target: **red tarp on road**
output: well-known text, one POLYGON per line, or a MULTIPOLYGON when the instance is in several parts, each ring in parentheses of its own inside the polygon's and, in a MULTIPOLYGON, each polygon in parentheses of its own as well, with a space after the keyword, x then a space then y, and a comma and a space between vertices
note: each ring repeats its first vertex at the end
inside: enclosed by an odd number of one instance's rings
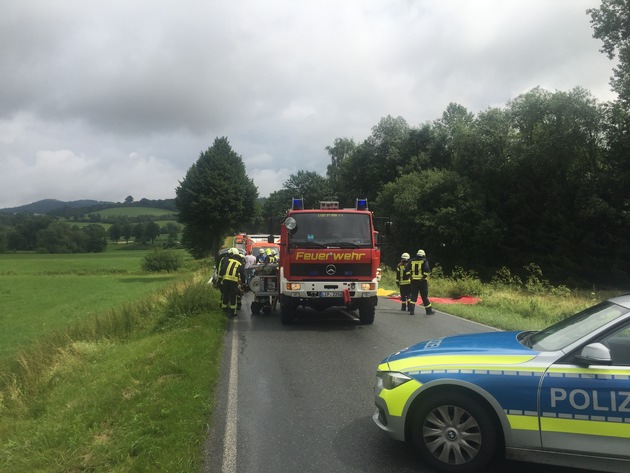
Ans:
MULTIPOLYGON (((481 301, 481 299, 476 297, 468 296, 463 296, 459 298, 445 298, 433 297, 429 296, 429 298, 432 303, 447 304, 475 304, 481 301)), ((389 297, 390 299, 400 301, 400 296, 398 295, 389 297)))

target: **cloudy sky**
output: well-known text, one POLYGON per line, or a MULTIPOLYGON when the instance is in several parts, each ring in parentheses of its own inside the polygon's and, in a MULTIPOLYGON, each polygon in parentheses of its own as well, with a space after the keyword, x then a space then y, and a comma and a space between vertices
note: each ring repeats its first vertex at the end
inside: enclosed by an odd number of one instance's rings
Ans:
POLYGON ((46 198, 65 200, 91 199, 121 202, 126 198, 170 199, 189 168, 217 137, 226 136, 244 162, 262 197, 278 189, 290 175, 302 169, 324 174, 330 159, 325 149, 341 136, 363 142, 383 116, 402 116, 412 127, 439 118, 449 102, 459 103, 475 114, 490 107, 504 107, 508 101, 537 86, 553 91, 583 86, 601 101, 615 99, 608 84, 614 64, 600 51, 601 41, 593 39, 587 8, 599 7, 600 0, 231 0, 107 0, 3 0, 0 21, 0 208, 18 206, 46 198))

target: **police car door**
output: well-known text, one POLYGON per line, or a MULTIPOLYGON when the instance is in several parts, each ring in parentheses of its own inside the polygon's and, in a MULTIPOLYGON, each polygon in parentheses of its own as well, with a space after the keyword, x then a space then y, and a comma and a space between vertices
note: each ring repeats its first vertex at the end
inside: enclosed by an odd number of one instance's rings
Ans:
POLYGON ((553 364, 546 373, 542 382, 539 398, 542 449, 586 454, 622 456, 629 457, 630 450, 630 326, 626 325, 610 334, 588 341, 586 352, 583 346, 570 357, 553 364), (611 362, 580 358, 580 355, 588 355, 589 350, 597 359, 604 360, 606 352, 610 353, 611 362))

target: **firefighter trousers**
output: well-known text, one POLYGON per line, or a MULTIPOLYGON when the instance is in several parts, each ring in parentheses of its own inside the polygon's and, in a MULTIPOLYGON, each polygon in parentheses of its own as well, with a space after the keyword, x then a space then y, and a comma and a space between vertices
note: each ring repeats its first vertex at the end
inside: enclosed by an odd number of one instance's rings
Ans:
POLYGON ((431 303, 428 297, 428 281, 425 279, 412 279, 410 286, 409 304, 411 304, 410 311, 413 315, 417 299, 419 293, 420 294, 424 307, 427 313, 428 314, 432 313, 431 303))

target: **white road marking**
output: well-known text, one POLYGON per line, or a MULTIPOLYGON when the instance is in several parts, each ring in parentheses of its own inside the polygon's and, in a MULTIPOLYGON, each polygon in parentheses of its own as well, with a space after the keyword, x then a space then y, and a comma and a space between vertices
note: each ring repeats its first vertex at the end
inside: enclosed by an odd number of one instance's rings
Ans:
POLYGON ((230 361, 230 372, 228 384, 228 391, 226 421, 224 439, 224 444, 222 470, 223 473, 236 473, 237 433, 237 404, 238 382, 238 362, 237 357, 238 349, 237 326, 235 319, 232 325, 232 341, 230 361))

